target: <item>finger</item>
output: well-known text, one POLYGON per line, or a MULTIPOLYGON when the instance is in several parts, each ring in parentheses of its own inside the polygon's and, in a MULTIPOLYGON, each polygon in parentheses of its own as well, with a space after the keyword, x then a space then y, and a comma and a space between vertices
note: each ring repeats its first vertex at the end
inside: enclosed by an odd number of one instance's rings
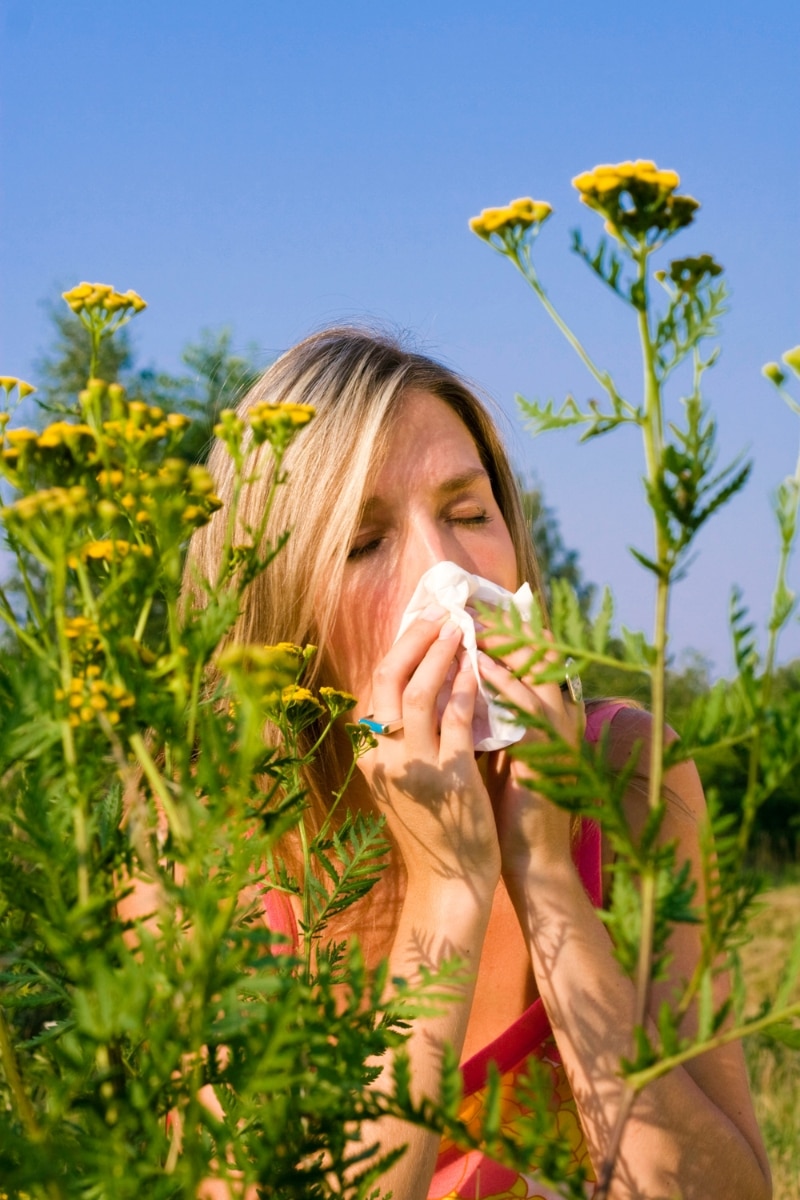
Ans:
POLYGON ((371 695, 364 698, 363 711, 377 712, 383 720, 384 712, 388 713, 387 719, 392 719, 401 713, 403 691, 430 646, 437 638, 446 618, 446 610, 437 605, 430 605, 409 627, 391 647, 378 664, 373 673, 371 695))
POLYGON ((441 717, 440 755, 443 762, 467 750, 471 754, 474 748, 472 729, 476 698, 478 690, 478 682, 467 654, 463 652, 459 659, 458 669, 453 679, 449 698, 441 717))
POLYGON ((523 680, 519 679, 502 664, 480 651, 478 660, 481 676, 502 701, 506 701, 521 711, 548 721, 561 736, 574 741, 582 720, 582 706, 566 703, 558 683, 554 682, 535 684, 529 677, 523 680))
POLYGON ((428 757, 436 756, 438 749, 438 721, 437 700, 440 692, 446 684, 448 674, 461 641, 461 631, 452 621, 445 621, 415 667, 409 678, 405 678, 406 666, 398 670, 398 661, 408 663, 407 659, 390 662, 384 661, 376 672, 373 681, 373 710, 380 719, 391 720, 399 714, 404 722, 403 735, 407 747, 411 742, 415 753, 428 757))
POLYGON ((409 681, 402 695, 402 710, 407 744, 413 745, 418 752, 434 755, 438 752, 439 738, 439 698, 441 693, 453 692, 448 677, 452 678, 457 655, 461 642, 461 631, 454 622, 446 621, 409 681))

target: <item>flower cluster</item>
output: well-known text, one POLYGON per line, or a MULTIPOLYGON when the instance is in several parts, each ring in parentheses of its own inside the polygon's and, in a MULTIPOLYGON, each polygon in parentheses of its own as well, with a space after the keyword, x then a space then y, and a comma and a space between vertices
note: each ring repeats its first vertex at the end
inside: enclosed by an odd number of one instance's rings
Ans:
POLYGON ((290 725, 296 733, 306 728, 324 714, 326 710, 322 703, 308 688, 296 684, 292 684, 282 690, 279 704, 275 704, 275 715, 285 714, 290 725))
POLYGON ((72 487, 56 487, 40 490, 22 496, 1 510, 3 519, 14 532, 19 532, 36 521, 42 521, 49 529, 53 523, 61 527, 74 522, 88 515, 90 511, 87 488, 77 485, 72 487))
POLYGON ((89 540, 82 545, 76 553, 71 554, 68 558, 68 565, 74 569, 78 567, 79 562, 92 563, 117 564, 126 559, 153 559, 153 548, 147 544, 134 543, 122 538, 103 538, 89 540))
POLYGON ((166 437, 174 439, 176 435, 181 435, 190 422, 188 417, 180 413, 165 414, 161 407, 148 405, 142 401, 132 400, 127 403, 124 413, 103 423, 103 431, 112 447, 119 443, 124 446, 133 447, 157 443, 166 437))
POLYGON ((234 680, 251 682, 259 691, 267 702, 273 705, 279 701, 286 689, 295 686, 308 658, 302 647, 292 643, 279 643, 275 645, 263 645, 236 643, 225 648, 219 656, 217 664, 220 672, 234 680))
POLYGON ((72 677, 68 689, 58 688, 55 693, 56 700, 67 705, 69 724, 74 728, 96 722, 101 712, 112 726, 120 722, 120 711, 134 707, 134 698, 122 685, 114 683, 110 684, 100 678, 101 670, 98 665, 88 665, 83 673, 72 677))
POLYGON ((248 420, 252 433, 253 441, 257 446, 267 442, 279 453, 283 452, 297 432, 311 421, 314 415, 314 407, 307 404, 288 402, 276 403, 260 402, 252 406, 248 413, 248 420))
POLYGON ((87 424, 56 421, 39 433, 25 427, 7 430, 3 422, 0 434, 0 466, 8 479, 17 487, 31 487, 49 483, 65 486, 83 481, 85 466, 90 466, 96 461, 97 441, 94 431, 87 424))
POLYGON ((357 702, 357 698, 350 693, 327 686, 322 686, 319 690, 320 696, 334 720, 341 715, 353 709, 357 702))
POLYGON ((16 389, 19 398, 22 399, 36 391, 35 387, 23 380, 13 376, 0 376, 0 389, 4 390, 8 396, 12 391, 16 389))
POLYGON ((63 298, 74 313, 78 314, 90 312, 113 314, 123 313, 129 310, 138 313, 146 307, 146 302, 136 292, 131 289, 124 293, 117 292, 111 285, 82 282, 63 294, 63 298))
POLYGON ((675 171, 659 169, 651 160, 639 160, 610 165, 600 165, 575 177, 572 181, 583 203, 606 217, 606 230, 620 241, 625 241, 626 234, 637 242, 646 240, 652 243, 669 236, 691 223, 699 204, 690 196, 674 194, 681 180, 675 171))
POLYGON ((487 241, 495 234, 503 241, 508 240, 517 241, 528 232, 536 233, 553 211, 548 203, 527 198, 520 198, 503 207, 486 208, 477 216, 470 219, 469 227, 476 235, 487 241))
POLYGON ((716 262, 710 254, 704 254, 696 257, 688 257, 670 262, 668 271, 659 270, 655 273, 655 277, 662 282, 668 279, 682 292, 693 292, 703 280, 719 276, 723 271, 722 266, 716 262))

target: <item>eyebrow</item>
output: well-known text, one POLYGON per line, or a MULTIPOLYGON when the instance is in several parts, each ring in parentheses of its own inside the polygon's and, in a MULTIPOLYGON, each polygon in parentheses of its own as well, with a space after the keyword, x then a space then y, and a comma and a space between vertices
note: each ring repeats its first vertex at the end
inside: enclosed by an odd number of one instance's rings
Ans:
POLYGON ((489 481, 489 477, 486 471, 482 466, 473 470, 444 481, 437 489, 446 494, 450 494, 467 489, 475 483, 480 482, 489 481))
MULTIPOLYGON (((436 491, 445 496, 450 496, 468 489, 476 483, 491 482, 487 471, 482 466, 444 480, 436 485, 436 491)), ((374 509, 380 505, 381 501, 380 497, 371 496, 364 504, 361 513, 362 519, 369 516, 374 509)))

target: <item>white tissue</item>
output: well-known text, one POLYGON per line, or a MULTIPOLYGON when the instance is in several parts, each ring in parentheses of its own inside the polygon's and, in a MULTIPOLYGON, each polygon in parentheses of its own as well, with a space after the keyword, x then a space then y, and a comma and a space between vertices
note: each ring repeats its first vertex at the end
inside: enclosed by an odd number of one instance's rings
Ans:
MULTIPOLYGON (((525 620, 530 619, 534 597, 526 582, 514 594, 479 576, 470 573, 452 562, 445 561, 435 565, 422 576, 404 612, 397 635, 398 639, 424 609, 433 604, 441 605, 462 631, 462 643, 478 682, 473 729, 473 740, 476 751, 489 751, 501 749, 520 740, 524 733, 524 726, 517 723, 506 709, 491 696, 481 678, 478 667, 476 636, 473 617, 465 611, 467 603, 477 601, 506 609, 513 606, 525 620)), ((440 702, 440 716, 449 691, 449 683, 440 702)))

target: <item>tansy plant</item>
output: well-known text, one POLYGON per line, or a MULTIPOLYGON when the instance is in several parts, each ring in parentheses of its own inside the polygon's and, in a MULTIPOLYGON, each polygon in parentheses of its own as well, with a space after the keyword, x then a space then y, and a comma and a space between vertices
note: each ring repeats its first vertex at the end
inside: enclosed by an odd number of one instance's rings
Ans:
MULTIPOLYGON (((722 269, 709 254, 677 259, 653 270, 654 257, 697 216, 698 201, 679 192, 679 176, 647 160, 595 167, 572 180, 582 202, 604 221, 604 233, 592 249, 575 230, 571 244, 593 273, 629 310, 642 355, 644 384, 640 395, 624 395, 605 366, 596 362, 550 300, 535 265, 535 241, 553 212, 548 203, 526 199, 486 210, 469 222, 472 230, 516 267, 589 372, 598 394, 582 405, 569 395, 561 407, 518 399, 533 433, 576 427, 585 441, 629 424, 641 432, 644 462, 644 489, 653 517, 653 547, 631 551, 653 580, 654 618, 652 639, 626 631, 612 640, 613 605, 607 590, 595 620, 588 623, 570 586, 553 585, 552 641, 536 638, 529 655, 540 671, 555 673, 542 659, 549 646, 586 668, 609 666, 649 676, 653 719, 649 796, 650 817, 640 838, 633 839, 622 814, 621 796, 625 781, 609 772, 602 740, 596 752, 584 745, 578 762, 564 745, 554 755, 552 738, 532 743, 522 751, 537 770, 537 786, 555 801, 600 819, 615 851, 611 911, 605 915, 620 962, 636 983, 636 1026, 630 1061, 622 1064, 627 1086, 595 1196, 606 1197, 622 1132, 637 1093, 648 1082, 713 1045, 761 1031, 800 1049, 800 1004, 789 1002, 800 970, 800 937, 773 1000, 754 1015, 746 1011, 746 990, 740 980, 734 1003, 715 1010, 710 981, 721 963, 734 964, 743 920, 757 885, 741 867, 757 809, 800 763, 800 697, 790 694, 778 704, 771 694, 778 636, 796 611, 796 599, 787 582, 787 564, 795 538, 800 490, 800 466, 779 487, 775 504, 781 551, 763 659, 738 591, 732 599, 731 624, 738 676, 734 683, 719 682, 692 712, 680 740, 665 746, 664 729, 669 597, 673 585, 684 576, 697 532, 747 481, 749 464, 739 459, 720 469, 716 463, 716 426, 703 397, 703 378, 719 354, 712 342, 727 299, 722 269), (685 867, 656 838, 665 811, 661 785, 667 765, 690 756, 702 760, 732 746, 748 752, 748 783, 738 825, 717 815, 712 794, 710 828, 701 832, 707 897, 703 908, 695 906, 685 867), (646 1031, 645 1017, 651 984, 663 964, 670 927, 676 921, 702 921, 702 958, 682 994, 663 1008, 655 1035, 646 1031), (673 372, 689 359, 692 382, 677 407, 668 394, 673 372), (696 1005, 698 1029, 694 1039, 680 1035, 681 1020, 696 1005)), ((787 389, 788 373, 800 374, 800 347, 763 369, 798 416, 800 406, 787 389)), ((510 617, 494 621, 510 648, 528 644, 519 623, 510 617)))
MULTIPOLYGON (((413 1099, 403 1045, 410 1016, 445 1004, 463 981, 456 962, 407 982, 365 967, 358 948, 330 941, 332 921, 368 891, 378 877, 387 848, 378 819, 347 814, 347 781, 372 735, 346 721, 356 698, 326 686, 313 691, 303 682, 314 646, 237 644, 230 637, 246 589, 280 552, 288 532, 272 546, 263 537, 286 449, 315 414, 307 405, 255 403, 244 422, 234 411, 223 411, 216 428, 235 470, 234 504, 252 473, 249 446, 268 446, 276 480, 258 525, 241 531, 230 516, 218 579, 197 581, 204 600, 197 608, 179 603, 185 544, 221 507, 208 471, 177 453, 188 419, 127 397, 123 388, 92 376, 79 396, 79 410, 42 428, 19 426, 9 415, 35 389, 12 376, 0 379, 7 404, 0 416, 0 469, 4 482, 0 518, 16 564, 19 592, 0 591, 4 651, 0 671, 0 1197, 196 1198, 206 1179, 226 1179, 233 1196, 378 1197, 382 1172, 399 1155, 360 1141, 360 1124, 389 1113, 446 1132, 466 1146, 483 1144, 519 1168, 535 1155, 556 1183, 571 1152, 560 1148, 548 1107, 530 1100, 535 1113, 521 1142, 511 1141, 500 1122, 500 1080, 493 1078, 483 1129, 459 1124, 460 1074, 447 1054, 440 1103, 413 1099), (330 815, 319 830, 305 829, 304 772, 336 723, 346 724, 352 745, 352 765, 330 799, 330 815), (290 894, 300 918, 299 946, 260 919, 268 892, 290 894), (376 1061, 392 1052, 394 1080, 378 1087, 376 1061)), ((104 340, 145 306, 136 294, 82 283, 63 297, 90 333, 94 365, 104 340)), ((572 1177, 567 1193, 582 1195, 580 1177, 572 1177)))
MULTIPOLYGON (((9 411, 34 390, 23 381, 3 376, 0 385, 8 403, 0 418, 4 535, 16 559, 23 599, 0 592, 5 631, 0 700, 0 1195, 35 1197, 195 1197, 204 1178, 222 1176, 236 1188, 290 1197, 370 1195, 384 1165, 379 1148, 357 1146, 360 1120, 388 1110, 430 1120, 406 1096, 373 1091, 368 1059, 401 1046, 404 1020, 422 1000, 411 986, 398 984, 385 1002, 385 972, 367 973, 357 951, 320 945, 328 920, 369 889, 386 849, 378 822, 360 818, 306 837, 298 732, 313 724, 316 750, 355 700, 331 689, 307 690, 302 679, 312 647, 222 645, 235 620, 244 590, 281 549, 263 544, 263 519, 242 544, 227 543, 220 579, 207 583, 204 607, 181 613, 178 601, 186 539, 220 507, 209 472, 175 452, 188 419, 127 398, 122 387, 92 377, 80 396, 80 412, 39 429, 16 425, 9 411), (302 951, 257 919, 269 887, 297 894, 302 913, 302 951), (280 837, 299 836, 305 868, 293 874, 280 857, 280 837)), ((248 444, 268 444, 278 467, 294 435, 314 416, 307 406, 259 404, 245 422, 225 411, 216 430, 232 455, 241 489, 248 444)), ((94 364, 102 341, 145 306, 137 294, 82 283, 64 297, 90 333, 94 364)), ((428 1006, 445 996, 453 968, 424 989, 428 1006)), ((354 761, 366 743, 353 732, 354 761)))

